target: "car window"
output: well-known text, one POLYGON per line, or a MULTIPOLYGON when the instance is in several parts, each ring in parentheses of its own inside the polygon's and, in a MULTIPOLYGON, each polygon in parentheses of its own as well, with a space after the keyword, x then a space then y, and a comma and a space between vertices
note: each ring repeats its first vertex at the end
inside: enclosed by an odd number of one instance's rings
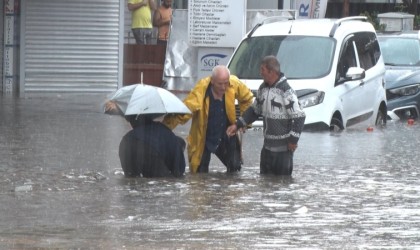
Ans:
POLYGON ((351 35, 350 36, 346 38, 341 50, 338 64, 337 65, 337 75, 336 80, 343 79, 345 78, 347 72, 350 67, 356 67, 357 65, 356 57, 355 52, 354 45, 354 37, 355 36, 351 35))
POLYGON ((326 37, 296 36, 266 36, 264 37, 252 37, 245 40, 240 44, 233 56, 229 66, 231 73, 242 79, 260 79, 259 68, 260 62, 264 56, 271 55, 277 56, 281 65, 281 71, 290 79, 313 79, 322 77, 326 75, 330 72, 336 43, 334 38, 326 37))
POLYGON ((420 57, 419 53, 420 49, 420 45, 419 40, 414 38, 392 37, 380 37, 379 42, 383 53, 384 61, 386 65, 404 66, 411 66, 420 65, 419 60, 420 62, 420 57))
POLYGON ((378 43, 376 35, 373 33, 365 32, 361 32, 359 33, 355 33, 354 36, 354 40, 356 44, 357 50, 358 55, 360 63, 360 67, 366 70, 367 70, 375 66, 379 59, 381 53, 379 47, 379 43, 378 43))

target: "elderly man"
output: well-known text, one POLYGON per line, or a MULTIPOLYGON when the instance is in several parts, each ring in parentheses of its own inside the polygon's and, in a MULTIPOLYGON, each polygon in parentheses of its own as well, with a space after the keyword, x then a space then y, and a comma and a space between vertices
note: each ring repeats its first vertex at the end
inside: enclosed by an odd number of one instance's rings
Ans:
POLYGON ((291 175, 293 168, 293 154, 297 147, 297 143, 303 128, 306 116, 298 101, 295 91, 289 85, 285 76, 280 70, 280 64, 275 56, 267 56, 263 58, 260 68, 260 73, 264 80, 258 90, 256 98, 252 106, 246 110, 242 116, 238 118, 237 122, 229 127, 226 132, 230 136, 234 135, 238 129, 254 122, 259 116, 263 116, 264 145, 261 151, 260 162, 260 174, 291 175))
POLYGON ((212 153, 216 155, 226 167, 228 172, 240 171, 242 162, 241 157, 241 147, 238 141, 237 137, 228 137, 225 132, 228 126, 236 122, 236 117, 235 100, 238 101, 239 108, 241 113, 251 105, 253 99, 253 95, 247 86, 242 83, 236 76, 230 75, 230 72, 226 66, 220 65, 213 68, 212 75, 199 80, 184 101, 185 105, 191 110, 192 115, 166 115, 164 123, 173 130, 178 124, 185 124, 188 120, 192 118, 191 126, 188 138, 188 155, 190 172, 195 173, 205 173, 209 172, 209 165, 212 153))

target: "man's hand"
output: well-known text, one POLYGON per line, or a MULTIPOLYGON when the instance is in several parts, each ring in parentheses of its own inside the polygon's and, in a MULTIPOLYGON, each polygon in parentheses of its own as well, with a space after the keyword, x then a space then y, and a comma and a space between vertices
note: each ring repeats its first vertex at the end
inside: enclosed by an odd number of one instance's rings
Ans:
POLYGON ((288 143, 288 150, 292 152, 294 152, 297 148, 297 144, 288 143))
POLYGON ((110 100, 105 103, 105 105, 104 110, 106 114, 119 114, 120 112, 120 111, 117 105, 114 101, 110 100))
POLYGON ((237 126, 238 125, 235 124, 231 125, 227 128, 226 133, 228 137, 234 136, 236 134, 237 130, 237 126))

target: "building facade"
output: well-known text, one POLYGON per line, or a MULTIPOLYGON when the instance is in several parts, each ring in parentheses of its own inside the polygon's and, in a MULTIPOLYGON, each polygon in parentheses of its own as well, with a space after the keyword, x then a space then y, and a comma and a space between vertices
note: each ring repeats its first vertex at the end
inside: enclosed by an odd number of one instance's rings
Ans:
MULTIPOLYGON (((124 44, 134 43, 130 28, 131 15, 127 8, 127 0, 21 0, 6 0, 1 2, 1 7, 4 11, 0 15, 0 25, 2 37, 0 46, 1 64, 0 76, 3 80, 0 89, 2 95, 22 95, 34 93, 45 93, 110 92, 122 86, 123 72, 123 54, 124 44)), ((295 0, 247 0, 247 9, 291 9, 295 0)), ((327 16, 336 17, 342 0, 330 0, 327 10, 327 16)), ((173 0, 174 9, 184 9, 188 7, 188 0, 173 0)), ((355 9, 353 14, 359 10, 355 9)))

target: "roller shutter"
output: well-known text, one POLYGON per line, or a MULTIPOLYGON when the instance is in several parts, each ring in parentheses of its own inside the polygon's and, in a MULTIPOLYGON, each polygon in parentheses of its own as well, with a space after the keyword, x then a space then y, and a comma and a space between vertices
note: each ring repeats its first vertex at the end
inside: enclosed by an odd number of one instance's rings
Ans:
POLYGON ((3 83, 4 85, 3 76, 3 71, 4 53, 4 11, 4 2, 3 0, 0 4, 1 11, 0 16, 0 60, 0 79, 2 79, 2 84, 0 84, 0 95, 3 91, 3 87, 4 89, 3 83))
POLYGON ((120 50, 120 21, 124 19, 120 17, 120 0, 25 0, 22 9, 22 32, 23 38, 21 62, 23 66, 21 77, 25 80, 21 83, 25 93, 36 92, 108 92, 116 89, 120 78, 119 74, 120 50))

